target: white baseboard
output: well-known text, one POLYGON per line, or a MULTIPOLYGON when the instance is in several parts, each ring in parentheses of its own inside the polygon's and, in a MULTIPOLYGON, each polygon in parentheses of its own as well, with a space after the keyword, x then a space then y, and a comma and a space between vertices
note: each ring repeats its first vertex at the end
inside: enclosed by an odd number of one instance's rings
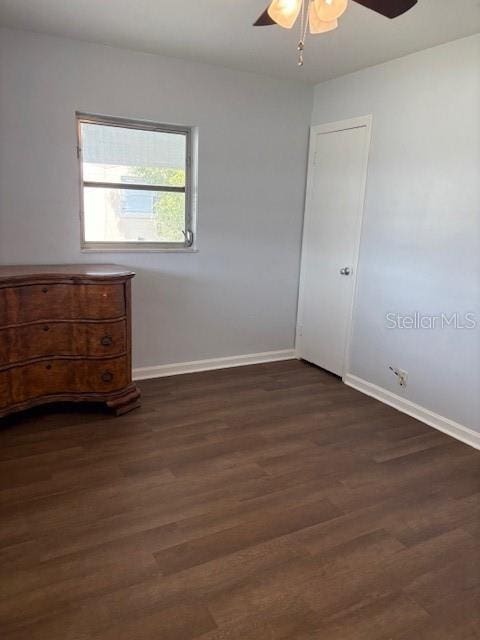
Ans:
POLYGON ((394 408, 472 447, 480 450, 480 433, 433 412, 383 388, 366 381, 348 373, 344 378, 345 384, 394 408))
POLYGON ((139 368, 133 369, 133 379, 137 381, 142 380, 196 372, 250 365, 255 364, 273 362, 294 359, 297 357, 294 349, 275 351, 235 356, 217 358, 179 363, 139 368))

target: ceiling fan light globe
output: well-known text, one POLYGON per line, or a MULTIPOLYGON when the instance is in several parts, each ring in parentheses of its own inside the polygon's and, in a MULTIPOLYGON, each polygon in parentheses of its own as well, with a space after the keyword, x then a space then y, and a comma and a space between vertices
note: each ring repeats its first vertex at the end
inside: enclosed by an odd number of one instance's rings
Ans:
POLYGON ((309 10, 309 29, 311 34, 316 34, 325 33, 333 30, 338 27, 338 22, 336 19, 328 22, 323 21, 319 19, 315 9, 314 3, 311 3, 309 10))
POLYGON ((302 5, 302 0, 273 0, 268 8, 268 15, 280 26, 288 29, 292 28, 299 15, 302 5))
POLYGON ((319 19, 324 22, 330 22, 339 18, 345 11, 348 5, 348 0, 314 0, 313 4, 314 4, 316 13, 319 19))

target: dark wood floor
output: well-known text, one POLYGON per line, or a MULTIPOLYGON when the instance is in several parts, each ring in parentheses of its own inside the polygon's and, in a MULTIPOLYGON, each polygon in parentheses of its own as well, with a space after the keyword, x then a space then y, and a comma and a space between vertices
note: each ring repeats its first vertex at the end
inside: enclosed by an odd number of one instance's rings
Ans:
POLYGON ((480 638, 480 453, 341 384, 337 379, 307 364, 291 361, 142 382, 143 407, 119 419, 97 410, 42 409, 0 423, 1 526, 0 543, 0 636, 5 640, 275 640, 463 640, 480 638))

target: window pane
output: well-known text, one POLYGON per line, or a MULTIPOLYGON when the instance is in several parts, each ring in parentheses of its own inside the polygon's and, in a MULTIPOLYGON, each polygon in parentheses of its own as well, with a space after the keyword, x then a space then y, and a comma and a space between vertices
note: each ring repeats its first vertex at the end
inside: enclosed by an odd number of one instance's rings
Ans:
POLYGON ((127 183, 166 186, 186 186, 186 135, 182 133, 171 133, 150 131, 98 124, 81 123, 83 177, 84 181, 127 183))
POLYGON ((84 212, 85 242, 158 242, 181 243, 185 241, 185 193, 100 188, 87 186, 84 190, 84 212))

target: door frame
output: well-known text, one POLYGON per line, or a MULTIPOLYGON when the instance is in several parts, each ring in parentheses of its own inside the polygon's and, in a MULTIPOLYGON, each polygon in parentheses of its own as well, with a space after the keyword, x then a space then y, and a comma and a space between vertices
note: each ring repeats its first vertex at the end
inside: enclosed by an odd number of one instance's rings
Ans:
POLYGON ((353 290, 349 309, 347 313, 347 325, 345 349, 343 363, 342 380, 350 372, 350 357, 353 327, 353 319, 357 296, 357 275, 363 227, 371 140, 373 116, 370 114, 363 116, 317 125, 310 127, 306 193, 303 223, 298 300, 297 307, 297 317, 295 339, 295 347, 299 358, 297 346, 301 332, 303 308, 304 288, 304 273, 302 267, 306 228, 305 223, 306 215, 311 203, 313 187, 313 168, 315 157, 314 141, 317 134, 330 133, 365 127, 366 131, 366 141, 363 155, 361 192, 359 200, 358 223, 358 229, 356 234, 353 263, 353 290))

